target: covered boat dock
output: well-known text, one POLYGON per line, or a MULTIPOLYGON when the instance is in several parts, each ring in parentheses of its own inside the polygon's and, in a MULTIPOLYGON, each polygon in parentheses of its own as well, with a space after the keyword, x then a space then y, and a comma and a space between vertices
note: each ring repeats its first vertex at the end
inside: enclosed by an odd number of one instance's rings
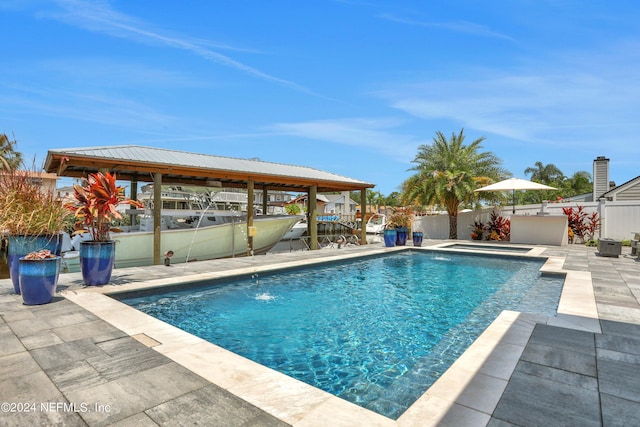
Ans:
MULTIPOLYGON (((318 249, 317 228, 317 194, 324 192, 361 191, 360 206, 366 206, 366 189, 376 187, 373 184, 309 167, 269 162, 259 160, 234 158, 135 145, 92 147, 48 150, 44 166, 45 171, 63 177, 86 178, 88 174, 100 171, 108 171, 116 174, 118 180, 130 181, 132 199, 137 193, 138 182, 154 183, 154 206, 161 206, 161 185, 166 184, 234 188, 247 189, 249 201, 254 200, 254 191, 264 191, 262 212, 266 212, 267 190, 307 193, 309 202, 307 216, 312 250, 318 249)), ((153 250, 154 264, 161 264, 161 209, 154 209, 154 246, 153 250)), ((253 209, 247 209, 247 255, 253 250, 253 209)), ((366 245, 366 229, 362 226, 360 240, 366 245)))

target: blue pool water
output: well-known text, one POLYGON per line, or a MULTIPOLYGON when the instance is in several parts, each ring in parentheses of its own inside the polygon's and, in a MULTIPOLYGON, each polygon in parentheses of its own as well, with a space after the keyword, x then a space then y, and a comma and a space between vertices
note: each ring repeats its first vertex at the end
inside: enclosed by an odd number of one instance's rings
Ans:
POLYGON ((397 254, 250 278, 242 281, 186 289, 148 296, 117 297, 125 303, 215 344, 345 399, 394 419, 398 418, 465 350, 503 309, 554 315, 557 307, 564 278, 541 276, 538 270, 544 261, 458 254, 407 251, 397 254))

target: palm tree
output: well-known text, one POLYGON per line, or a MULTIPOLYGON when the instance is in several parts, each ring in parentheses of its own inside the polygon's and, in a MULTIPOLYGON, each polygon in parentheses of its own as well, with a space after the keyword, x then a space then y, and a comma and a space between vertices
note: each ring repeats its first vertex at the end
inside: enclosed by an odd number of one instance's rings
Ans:
POLYGON ((525 169, 524 173, 527 175, 531 174, 531 180, 537 182, 547 185, 553 186, 562 183, 565 177, 561 170, 553 164, 549 164, 545 165, 541 162, 537 160, 534 167, 529 167, 525 169))
MULTIPOLYGON (((534 167, 527 167, 524 172, 527 175, 531 175, 530 180, 558 188, 562 187, 565 177, 561 170, 553 164, 544 165, 541 161, 536 161, 534 167)), ((526 193, 519 198, 521 203, 540 203, 544 200, 552 199, 559 192, 552 190, 544 190, 546 191, 528 192, 526 193)))
POLYGON ((6 134, 0 134, 0 169, 17 169, 22 163, 22 154, 16 150, 16 142, 14 136, 14 140, 10 140, 6 134))
POLYGON ((590 172, 585 171, 577 171, 570 177, 565 179, 563 184, 563 188, 565 192, 565 197, 567 197, 589 193, 593 192, 593 185, 590 172))
POLYGON ((378 203, 380 202, 378 201, 382 198, 382 194, 380 192, 369 189, 367 189, 366 192, 366 196, 368 207, 366 210, 365 208, 363 215, 367 215, 367 211, 376 212, 377 212, 377 209, 373 206, 378 203), (371 209, 369 209, 370 206, 371 209))
POLYGON ((500 166, 502 161, 491 152, 479 152, 484 137, 478 138, 468 145, 464 145, 464 128, 458 134, 452 133, 450 141, 438 130, 432 144, 421 145, 413 162, 417 165, 410 169, 418 172, 406 180, 402 186, 402 203, 414 203, 422 205, 433 205, 438 204, 445 207, 449 216, 449 238, 457 240, 457 216, 460 203, 468 203, 478 195, 473 192, 481 185, 499 180, 510 175, 500 166))

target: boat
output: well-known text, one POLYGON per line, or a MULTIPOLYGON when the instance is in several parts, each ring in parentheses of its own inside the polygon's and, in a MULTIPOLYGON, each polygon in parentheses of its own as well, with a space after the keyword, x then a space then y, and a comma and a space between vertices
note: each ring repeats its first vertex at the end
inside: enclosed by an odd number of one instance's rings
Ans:
MULTIPOLYGON (((163 187, 162 194, 161 225, 161 254, 174 263, 240 256, 265 254, 277 244, 305 216, 284 214, 272 215, 255 215, 253 219, 253 239, 252 252, 248 248, 247 221, 246 204, 246 197, 239 193, 225 194, 223 200, 218 196, 181 187, 163 187)), ((154 229, 154 215, 152 199, 152 186, 146 186, 139 198, 145 205, 144 209, 130 209, 124 213, 137 217, 137 226, 123 227, 123 232, 111 233, 111 239, 116 241, 115 268, 121 268, 153 264, 154 229)), ((89 234, 75 236, 71 242, 71 250, 66 251, 63 259, 68 271, 79 271, 79 262, 77 252, 80 240, 89 239, 89 234)))
POLYGON ((281 240, 295 240, 301 238, 303 234, 307 231, 308 227, 306 220, 303 219, 294 224, 289 231, 287 231, 281 240))
POLYGON ((374 214, 367 220, 366 227, 366 234, 380 234, 384 231, 386 224, 386 215, 382 214, 374 214))
MULTIPOLYGON (((246 218, 215 225, 199 226, 196 222, 189 228, 162 229, 161 234, 161 252, 172 263, 182 263, 191 261, 264 254, 274 247, 301 217, 297 215, 269 215, 254 217, 253 224, 255 234, 253 238, 253 250, 249 252, 246 218)), ((153 264, 154 231, 131 231, 111 234, 111 239, 116 241, 115 268, 122 268, 149 265, 153 264)), ((65 253, 64 259, 68 271, 79 271, 79 261, 73 250, 65 253)), ((76 236, 72 241, 72 249, 78 250, 81 236, 76 236)))
MULTIPOLYGON (((171 262, 182 262, 248 255, 248 248, 247 223, 245 218, 240 220, 215 225, 211 225, 189 228, 168 229, 161 232, 161 253, 166 254, 172 253, 171 262)), ((153 263, 153 239, 154 233, 150 231, 112 234, 112 239, 116 241, 116 268, 139 265, 149 265, 153 263)), ((265 254, 300 220, 300 216, 288 215, 256 216, 253 221, 254 233, 252 255, 265 254)))
MULTIPOLYGON (((163 186, 161 193, 162 201, 161 230, 185 228, 192 228, 195 223, 205 226, 222 224, 246 219, 246 213, 248 205, 248 196, 246 192, 235 189, 224 189, 220 191, 211 191, 180 186, 163 186)), ((141 212, 139 219, 141 231, 153 231, 152 197, 153 185, 144 186, 139 197, 147 207, 151 208, 141 212)), ((292 240, 299 239, 307 230, 307 222, 302 218, 288 230, 281 240, 292 240)), ((269 206, 269 215, 277 214, 282 215, 286 214, 285 208, 274 206, 269 206)), ((263 214, 261 206, 254 204, 253 209, 257 216, 263 214)))

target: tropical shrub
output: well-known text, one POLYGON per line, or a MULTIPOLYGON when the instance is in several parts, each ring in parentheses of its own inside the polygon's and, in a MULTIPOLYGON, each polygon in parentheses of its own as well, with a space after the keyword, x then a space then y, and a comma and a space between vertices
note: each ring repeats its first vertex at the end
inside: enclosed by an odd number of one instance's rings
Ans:
POLYGON ((292 215, 298 215, 301 213, 301 209, 299 205, 294 203, 289 204, 285 205, 285 210, 287 214, 292 215))
POLYGON ((501 216, 495 211, 491 212, 489 221, 485 227, 485 231, 487 234, 487 240, 502 241, 510 241, 510 221, 507 219, 501 216))
POLYGON ((122 215, 116 209, 118 205, 126 203, 136 207, 143 207, 142 203, 125 198, 124 188, 116 184, 116 174, 98 172, 94 174, 89 174, 85 186, 74 184, 74 194, 75 200, 65 205, 67 209, 74 213, 76 220, 76 234, 90 232, 93 241, 102 242, 110 241, 110 231, 118 232, 122 230, 112 226, 114 221, 122 219, 122 215))
POLYGON ((573 207, 563 208, 563 212, 568 218, 568 228, 572 231, 569 235, 573 234, 573 243, 578 240, 582 243, 593 240, 594 235, 600 228, 600 219, 597 212, 593 212, 590 214, 585 213, 583 206, 578 206, 574 209, 573 207))
POLYGON ((485 229, 485 225, 480 221, 476 220, 472 226, 471 227, 471 238, 474 240, 482 240, 483 238, 484 233, 485 229))

